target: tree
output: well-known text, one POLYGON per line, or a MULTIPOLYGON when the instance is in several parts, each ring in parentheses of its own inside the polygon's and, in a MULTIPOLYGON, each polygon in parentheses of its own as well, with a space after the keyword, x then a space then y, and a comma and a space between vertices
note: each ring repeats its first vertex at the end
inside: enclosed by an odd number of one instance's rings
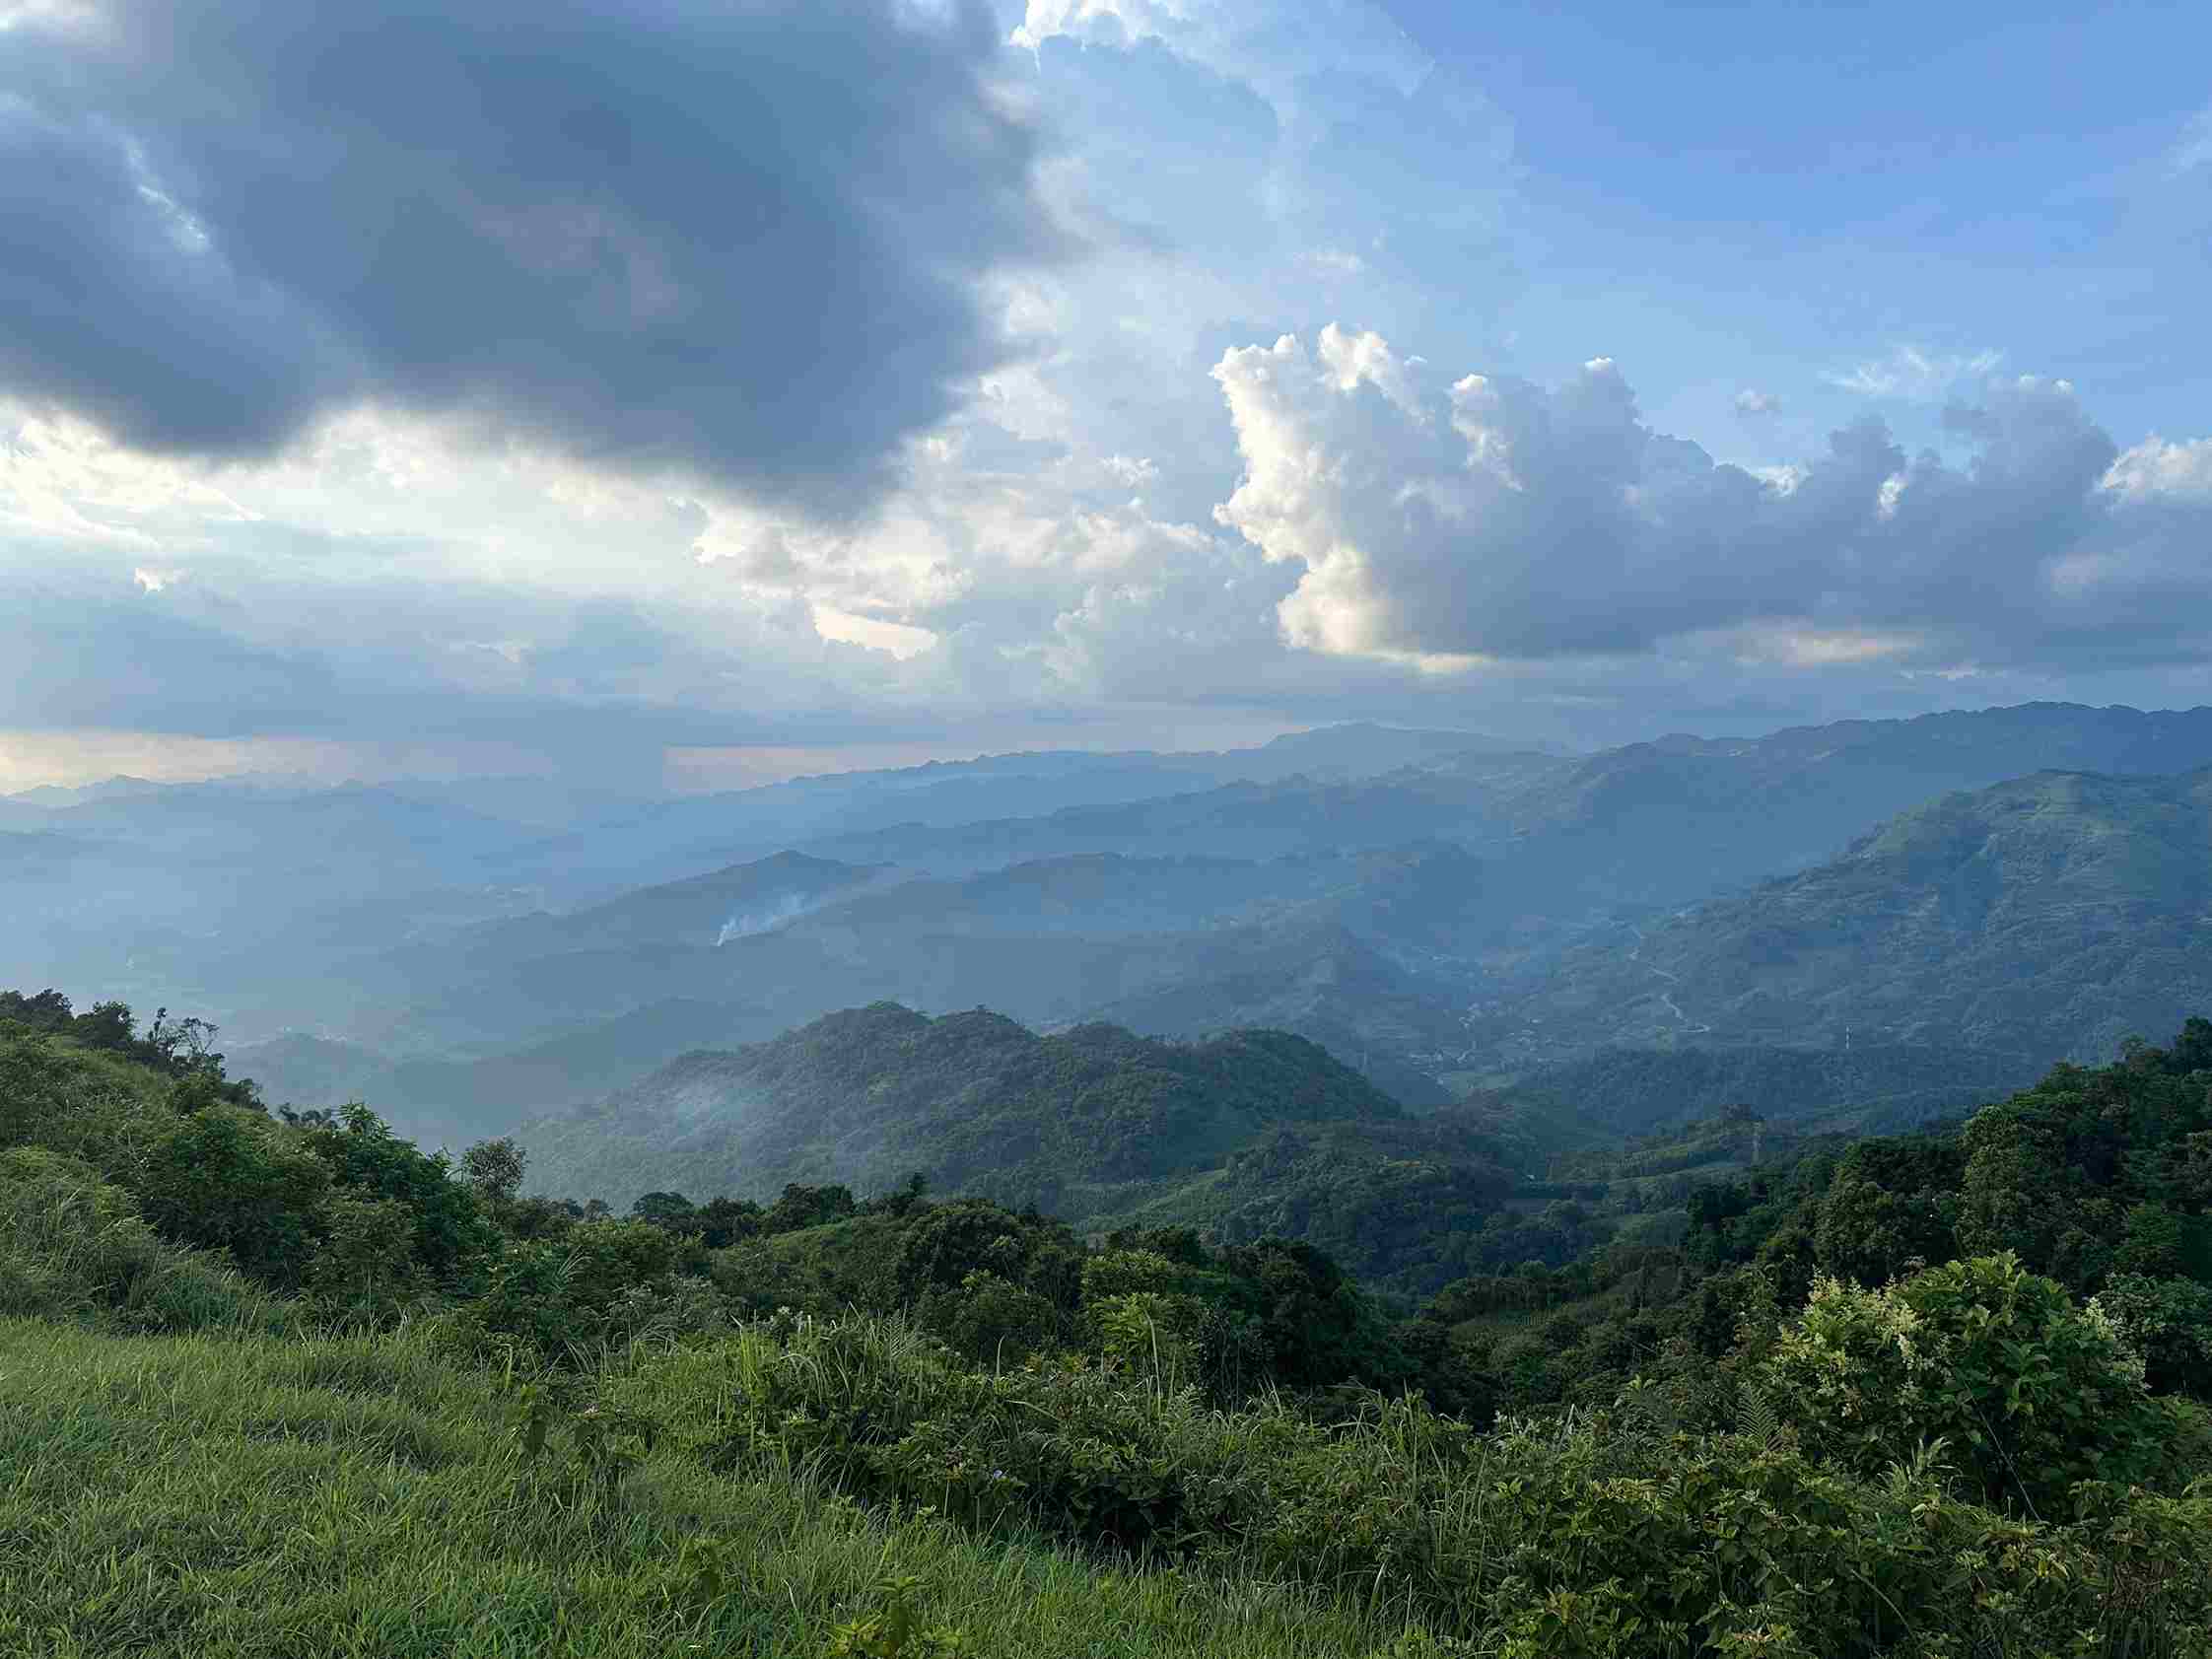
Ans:
POLYGON ((698 1208, 680 1193, 656 1190, 643 1195, 632 1205, 631 1215, 670 1230, 681 1231, 697 1230, 693 1224, 698 1214, 698 1208))
POLYGON ((511 1203, 518 1194, 527 1162, 527 1153, 512 1137, 503 1137, 476 1142, 463 1151, 458 1168, 465 1182, 483 1197, 495 1204, 511 1203))
POLYGON ((2123 1272, 2115 1274, 2095 1300, 2146 1359, 2146 1382, 2154 1391, 2189 1393, 2200 1398, 2212 1397, 2212 1286, 2177 1279, 2159 1279, 2123 1272))
POLYGON ((818 1186, 789 1183, 766 1214, 763 1230, 769 1233, 790 1232, 848 1218, 856 1213, 859 1207, 850 1189, 842 1184, 818 1186))
POLYGON ((431 1287, 419 1263, 412 1215, 406 1206, 396 1201, 367 1198, 341 1191, 328 1200, 323 1216, 328 1233, 315 1253, 307 1278, 307 1289, 339 1313, 379 1322, 424 1296, 431 1287))
POLYGON ((220 1076, 223 1057, 212 1049, 219 1029, 212 1023, 196 1016, 171 1021, 167 1007, 161 1007, 147 1031, 145 1041, 166 1068, 178 1073, 199 1071, 211 1071, 220 1076))
POLYGON ((309 1131, 300 1137, 303 1145, 325 1164, 335 1184, 360 1196, 395 1201, 405 1207, 413 1219, 416 1256, 425 1270, 440 1280, 470 1281, 498 1249, 499 1237, 470 1188, 454 1179, 445 1154, 426 1155, 411 1142, 396 1137, 377 1114, 358 1102, 341 1109, 338 1124, 309 1131))
POLYGON ((1939 1264, 1956 1256, 1958 1241, 1950 1216, 1957 1204, 1955 1195, 1926 1192, 1897 1193, 1846 1164, 1823 1200, 1814 1231, 1814 1257, 1822 1274, 1876 1286, 1903 1274, 1910 1266, 1939 1264))
POLYGON ((76 1017, 71 1025, 71 1034, 88 1046, 126 1053, 135 1041, 135 1023, 131 1009, 120 1001, 99 1002, 89 1011, 76 1017))

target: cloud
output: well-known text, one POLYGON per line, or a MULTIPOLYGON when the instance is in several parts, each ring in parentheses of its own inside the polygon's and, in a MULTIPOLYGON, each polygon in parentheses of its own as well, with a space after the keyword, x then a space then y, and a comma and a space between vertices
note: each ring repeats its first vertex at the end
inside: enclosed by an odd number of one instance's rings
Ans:
POLYGON ((1009 36, 1012 43, 1035 52, 1054 37, 1117 46, 1156 40, 1181 56, 1254 87, 1276 105, 1279 115, 1293 117, 1317 80, 1336 74, 1372 79, 1404 98, 1418 89, 1435 64, 1373 0, 1304 0, 1294 7, 1262 0, 1028 0, 1024 20, 1009 36))
POLYGON ((2155 435, 2117 455, 2103 481, 2104 487, 2133 502, 2145 502, 2163 497, 2177 500, 2212 502, 2212 439, 2166 443, 2155 435))
POLYGON ((1733 399, 1733 405, 1739 413, 1749 416, 1764 416, 1778 413, 1781 408, 1781 401, 1777 394, 1753 388, 1746 388, 1739 391, 1733 399))
POLYGON ((2212 163, 2212 105, 2190 117, 2168 159, 2167 171, 2170 176, 2177 177, 2212 163))
POLYGON ((1311 353, 1294 337, 1228 351, 1215 368, 1246 469, 1216 517, 1298 581, 1278 611, 1285 640, 1309 652, 1436 665, 1647 654, 1664 642, 1730 633, 1736 657, 1783 665, 2203 661, 2212 655, 2212 574, 2201 554, 2212 533, 2212 445, 2151 442, 2121 454, 2064 382, 2018 378, 1945 410, 1944 425, 1972 452, 1964 465, 1905 450, 1873 419, 1832 433, 1825 455, 1757 475, 1645 426, 1618 366, 1597 358, 1556 388, 1474 374, 1447 385, 1377 338, 1329 326, 1311 353))
POLYGON ((1056 250, 1033 185, 1036 132, 992 82, 998 30, 982 0, 920 9, 897 0, 654 0, 646 12, 608 0, 490 0, 473 6, 302 6, 270 0, 175 0, 170 4, 29 12, 11 30, 0 105, 0 389, 68 407, 143 450, 235 456, 272 452, 328 413, 367 401, 432 412, 617 469, 691 470, 749 492, 834 514, 888 487, 903 444, 953 408, 959 386, 1008 355, 978 280, 1056 250))
POLYGON ((1963 382, 1976 380, 1992 373, 2003 361, 2003 353, 1987 349, 1972 353, 1931 354, 1915 346, 1906 345, 1896 348, 1887 358, 1862 363, 1849 370, 1828 374, 1822 378, 1836 387, 1868 396, 1924 399, 1946 396, 1963 382))

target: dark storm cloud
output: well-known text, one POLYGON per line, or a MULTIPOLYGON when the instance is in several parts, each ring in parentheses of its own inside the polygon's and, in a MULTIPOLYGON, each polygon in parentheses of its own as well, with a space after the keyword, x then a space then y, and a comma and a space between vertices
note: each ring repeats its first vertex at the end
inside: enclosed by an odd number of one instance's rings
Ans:
POLYGON ((61 402, 142 449, 234 455, 272 450, 322 410, 367 397, 463 415, 603 465, 691 467, 768 497, 835 510, 881 490, 900 440, 945 414, 956 382, 1000 356, 975 281, 993 267, 1050 255, 1052 239, 1032 192, 1033 131, 997 101, 985 77, 997 31, 980 0, 923 9, 900 0, 483 0, 464 6, 311 0, 181 0, 111 6, 89 26, 18 25, 0 66, 0 389, 61 402))

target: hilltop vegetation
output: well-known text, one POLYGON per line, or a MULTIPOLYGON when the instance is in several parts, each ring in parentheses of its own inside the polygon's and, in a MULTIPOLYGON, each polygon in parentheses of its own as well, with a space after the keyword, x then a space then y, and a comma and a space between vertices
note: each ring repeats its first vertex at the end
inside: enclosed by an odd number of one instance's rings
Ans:
MULTIPOLYGON (((2212 1612, 2212 1427, 2200 1403, 2211 1319, 2211 1025, 2099 1071, 2062 1070, 1949 1136, 1845 1144, 1780 1138, 1746 1165, 1747 1112, 1639 1145, 1565 1154, 1599 1220, 1680 1195, 1682 1234, 1461 1281, 1413 1319, 1395 1319, 1320 1251, 1273 1240, 1210 1247, 1187 1227, 1126 1232, 1089 1246, 1059 1222, 903 1185, 874 1199, 794 1184, 769 1204, 645 1194, 632 1217, 518 1193, 526 1165, 512 1142, 483 1142, 451 1165, 393 1139, 368 1110, 290 1122, 229 1097, 219 1061, 172 1070, 81 1041, 71 1019, 0 1023, 0 1641, 32 1652, 326 1656, 446 1652, 885 1654, 1552 1655, 2197 1653, 2212 1612)), ((1254 1191, 1330 1148, 1285 1128, 1237 1176, 1254 1191)), ((1417 1136, 1432 1122, 1375 1112, 1376 1134, 1417 1136)))
POLYGON ((1610 1127, 1630 1133, 1703 1117, 1735 1105, 1774 1117, 1810 1117, 1865 1132, 1889 1131, 1967 1111, 2034 1080, 2040 1069, 2023 1055, 1942 1046, 1854 1041, 1850 1046, 1821 1049, 1758 1044, 1724 1047, 1602 1048, 1586 1059, 1542 1067, 1518 1076, 1510 1092, 1529 1111, 1583 1113, 1610 1127))

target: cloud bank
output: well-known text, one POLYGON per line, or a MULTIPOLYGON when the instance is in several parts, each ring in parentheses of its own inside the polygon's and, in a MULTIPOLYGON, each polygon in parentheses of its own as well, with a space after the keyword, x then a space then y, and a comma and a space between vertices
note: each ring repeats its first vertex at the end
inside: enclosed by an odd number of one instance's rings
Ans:
POLYGON ((1055 240, 1031 185, 1037 134, 993 85, 999 29, 982 0, 919 7, 896 0, 489 0, 460 7, 399 0, 336 7, 286 0, 170 0, 32 12, 8 32, 0 124, 0 384, 89 416, 136 449, 232 456, 272 453, 325 413, 365 401, 468 417, 478 427, 615 468, 687 468, 754 494, 832 513, 888 488, 901 444, 954 407, 958 386, 1007 354, 978 281, 1002 266, 1047 257, 1055 240))

